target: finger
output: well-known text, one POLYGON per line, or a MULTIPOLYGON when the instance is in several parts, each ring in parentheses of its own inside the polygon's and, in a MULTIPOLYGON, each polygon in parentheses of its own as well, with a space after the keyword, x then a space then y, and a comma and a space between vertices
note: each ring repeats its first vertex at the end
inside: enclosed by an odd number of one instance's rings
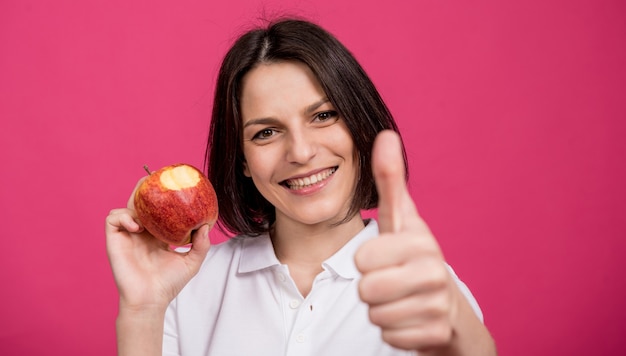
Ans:
POLYGON ((413 295, 388 303, 370 306, 369 311, 369 318, 372 323, 382 328, 393 329, 408 328, 426 324, 440 319, 449 320, 449 314, 451 309, 450 298, 444 293, 430 293, 426 294, 419 294, 413 295))
MULTIPOLYGON (((378 269, 395 266, 403 265, 417 259, 431 256, 443 261, 443 257, 438 244, 427 228, 416 231, 408 231, 394 234, 393 241, 383 238, 373 239, 366 242, 358 249, 355 255, 355 264, 358 270, 364 274, 378 269)), ((384 233, 381 237, 385 237, 384 233)))
POLYGON ((211 228, 209 225, 205 224, 198 229, 193 235, 191 240, 192 244, 191 248, 187 254, 187 258, 195 268, 197 270, 201 264, 204 260, 211 246, 211 243, 209 237, 209 232, 211 228))
POLYGON ((110 212, 105 221, 105 230, 107 233, 112 232, 117 232, 121 230, 124 230, 135 233, 141 232, 143 230, 143 226, 137 221, 133 211, 129 209, 115 209, 110 212))
POLYGON ((401 143, 399 135, 393 131, 387 130, 380 133, 376 138, 373 149, 372 165, 373 173, 379 197, 378 210, 378 215, 380 232, 398 232, 403 226, 403 216, 413 210, 415 210, 406 186, 405 176, 405 168, 401 143))
POLYGON ((445 290, 448 286, 449 280, 449 276, 444 264, 438 256, 429 256, 425 258, 416 259, 410 262, 401 266, 395 266, 377 269, 364 275, 359 283, 359 294, 362 300, 367 303, 373 305, 395 301, 413 294, 419 294, 428 293, 445 290))
POLYGON ((148 176, 143 176, 145 177, 140 178, 137 183, 130 196, 128 201, 127 206, 130 209, 135 209, 134 204, 134 199, 136 192, 139 187, 147 177, 148 176))
POLYGON ((443 346, 449 344, 453 334, 452 326, 444 319, 439 319, 434 321, 413 327, 394 329, 382 329, 382 339, 387 343, 397 348, 408 350, 417 350, 420 354, 431 349, 443 346))

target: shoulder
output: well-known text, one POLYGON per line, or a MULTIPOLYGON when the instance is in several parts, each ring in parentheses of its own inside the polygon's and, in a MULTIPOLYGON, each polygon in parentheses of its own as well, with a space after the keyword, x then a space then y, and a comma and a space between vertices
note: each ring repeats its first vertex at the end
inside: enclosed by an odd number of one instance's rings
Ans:
MULTIPOLYGON (((224 269, 227 264, 229 269, 239 272, 247 272, 263 268, 278 263, 274 253, 271 240, 267 234, 257 235, 259 236, 241 235, 233 237, 228 240, 218 244, 213 245, 206 257, 200 272, 206 269, 206 267, 215 267, 219 269, 224 269)), ((211 268, 214 274, 215 269, 211 268)))
POLYGON ((253 243, 257 239, 263 239, 263 236, 259 236, 237 235, 239 236, 230 237, 229 239, 219 243, 213 244, 210 249, 205 260, 205 263, 215 259, 221 259, 231 257, 240 254, 242 250, 244 250, 246 245, 253 243))

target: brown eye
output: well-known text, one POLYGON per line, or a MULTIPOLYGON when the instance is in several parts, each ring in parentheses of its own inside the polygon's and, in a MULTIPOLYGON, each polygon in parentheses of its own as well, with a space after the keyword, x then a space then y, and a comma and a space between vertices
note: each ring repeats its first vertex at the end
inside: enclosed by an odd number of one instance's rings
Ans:
POLYGON ((275 130, 271 129, 267 128, 269 129, 263 129, 253 136, 253 139, 266 139, 270 138, 275 134, 275 130))
POLYGON ((330 121, 339 119, 338 118, 338 113, 335 111, 326 111, 320 113, 316 115, 315 120, 322 122, 330 121))

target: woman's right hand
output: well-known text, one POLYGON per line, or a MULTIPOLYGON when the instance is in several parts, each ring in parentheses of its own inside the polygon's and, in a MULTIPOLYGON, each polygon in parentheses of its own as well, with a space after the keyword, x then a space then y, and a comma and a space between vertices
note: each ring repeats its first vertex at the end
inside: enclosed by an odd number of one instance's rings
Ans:
POLYGON ((110 212, 106 219, 106 240, 107 252, 120 297, 120 310, 127 309, 136 311, 159 310, 164 310, 189 281, 198 271, 211 246, 208 236, 209 229, 208 225, 202 226, 192 237, 192 247, 187 253, 174 252, 167 244, 156 239, 145 230, 138 219, 133 203, 135 191, 145 178, 141 178, 131 195, 126 208, 115 209, 110 212))

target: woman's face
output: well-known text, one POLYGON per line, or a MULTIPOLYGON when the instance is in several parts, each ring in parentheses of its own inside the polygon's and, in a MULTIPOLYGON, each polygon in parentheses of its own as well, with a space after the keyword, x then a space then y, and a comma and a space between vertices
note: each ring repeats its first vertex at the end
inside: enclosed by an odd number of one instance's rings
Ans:
POLYGON ((351 202, 358 174, 353 141, 344 121, 335 110, 313 74, 307 66, 298 62, 278 62, 258 65, 244 76, 241 103, 243 127, 244 174, 252 179, 257 189, 276 209, 277 222, 289 220, 293 223, 309 225, 338 222, 345 217, 351 202))

